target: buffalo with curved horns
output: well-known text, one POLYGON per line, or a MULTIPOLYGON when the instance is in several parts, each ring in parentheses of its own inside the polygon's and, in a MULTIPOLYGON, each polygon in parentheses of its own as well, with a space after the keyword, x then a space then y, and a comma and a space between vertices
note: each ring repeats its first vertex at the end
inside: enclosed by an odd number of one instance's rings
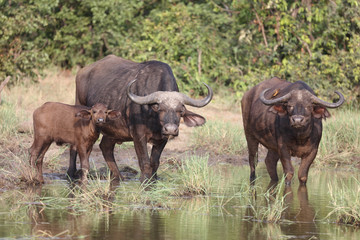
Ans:
POLYGON ((255 160, 258 150, 259 142, 268 149, 268 151, 265 161, 268 172, 272 180, 278 181, 278 177, 276 167, 280 158, 286 178, 286 184, 290 184, 294 174, 294 169, 290 161, 292 156, 301 158, 301 162, 298 173, 299 181, 304 184, 306 183, 310 166, 315 158, 317 153, 322 134, 322 120, 331 115, 326 108, 336 108, 343 104, 344 98, 340 92, 336 91, 340 98, 336 103, 329 103, 317 98, 314 92, 306 83, 299 81, 292 83, 276 78, 272 78, 261 83, 251 89, 244 94, 241 103, 244 129, 249 152, 250 178, 252 182, 255 178, 255 160))
MULTIPOLYGON (((206 121, 203 117, 186 109, 185 105, 197 107, 203 107, 211 101, 213 93, 210 87, 205 84, 208 90, 208 94, 204 99, 196 100, 180 93, 174 76, 171 69, 167 64, 157 61, 149 61, 141 63, 134 62, 112 55, 110 55, 80 70, 76 77, 76 104, 90 106, 96 103, 102 103, 111 108, 121 112, 123 118, 114 120, 102 128, 103 137, 100 144, 101 150, 111 172, 113 178, 122 179, 114 157, 114 145, 129 141, 133 141, 141 171, 140 181, 156 178, 156 173, 159 166, 159 158, 169 138, 178 136, 180 120, 182 118, 187 126, 192 127, 203 125, 206 121), (147 143, 152 143, 152 148, 150 157, 147 148, 147 143)), ((70 162, 76 162, 76 149, 70 148, 70 162)), ((75 174, 76 168, 70 167, 68 173, 71 178, 75 174)))

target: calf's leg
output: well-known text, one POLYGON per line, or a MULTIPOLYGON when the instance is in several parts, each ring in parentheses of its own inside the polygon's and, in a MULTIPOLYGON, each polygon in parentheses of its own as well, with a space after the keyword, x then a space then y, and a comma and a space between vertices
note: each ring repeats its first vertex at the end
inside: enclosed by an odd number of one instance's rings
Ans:
POLYGON ((71 145, 70 148, 70 154, 69 163, 69 167, 67 171, 67 175, 71 178, 69 179, 73 179, 75 178, 75 174, 77 169, 76 170, 76 165, 77 151, 75 146, 73 145, 71 145))
POLYGON ((101 141, 100 144, 100 148, 104 157, 105 160, 111 172, 111 177, 115 180, 123 180, 123 178, 121 174, 115 161, 114 154, 114 149, 116 142, 113 140, 105 136, 103 136, 101 141))
POLYGON ((87 177, 89 170, 89 158, 92 148, 86 149, 86 147, 78 146, 77 149, 79 154, 81 170, 81 181, 82 183, 86 183, 87 181, 87 177))
POLYGON ((42 167, 43 161, 44 156, 51 144, 51 142, 47 142, 40 140, 36 141, 35 140, 30 150, 30 165, 36 168, 37 172, 37 174, 35 178, 39 183, 44 183, 43 175, 42 171, 42 167))

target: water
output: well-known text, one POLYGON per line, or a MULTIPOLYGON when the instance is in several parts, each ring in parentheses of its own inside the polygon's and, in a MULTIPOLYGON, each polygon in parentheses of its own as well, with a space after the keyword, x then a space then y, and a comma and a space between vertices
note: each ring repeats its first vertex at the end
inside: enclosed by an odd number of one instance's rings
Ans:
MULTIPOLYGON (((328 183, 339 179, 345 179, 352 176, 359 177, 353 174, 331 171, 319 171, 311 169, 307 187, 299 186, 297 179, 293 182, 292 186, 284 189, 282 194, 286 194, 285 200, 288 207, 284 213, 284 218, 288 220, 278 224, 267 223, 255 220, 249 204, 249 198, 241 198, 232 196, 222 196, 223 191, 208 197, 178 198, 176 206, 169 209, 162 207, 133 207, 118 209, 114 212, 105 209, 101 213, 77 212, 75 215, 73 209, 57 209, 49 204, 45 208, 42 202, 32 202, 32 196, 37 194, 47 196, 56 195, 69 185, 64 181, 56 180, 44 185, 41 189, 27 189, 19 191, 3 193, 1 194, 13 194, 13 198, 2 198, 0 209, 0 239, 7 239, 136 239, 164 239, 168 240, 185 239, 360 239, 360 231, 353 227, 337 225, 333 220, 325 219, 326 215, 331 211, 329 202, 328 183), (22 208, 12 202, 23 201, 22 208)), ((248 181, 248 167, 223 166, 225 174, 229 176, 228 181, 232 183, 226 186, 236 192, 240 190, 242 181, 248 181)), ((265 190, 270 181, 264 166, 260 164, 257 170, 258 179, 256 184, 265 190)), ((265 198, 261 195, 255 193, 253 203, 261 203, 265 198)), ((130 182, 129 184, 139 184, 130 182)))

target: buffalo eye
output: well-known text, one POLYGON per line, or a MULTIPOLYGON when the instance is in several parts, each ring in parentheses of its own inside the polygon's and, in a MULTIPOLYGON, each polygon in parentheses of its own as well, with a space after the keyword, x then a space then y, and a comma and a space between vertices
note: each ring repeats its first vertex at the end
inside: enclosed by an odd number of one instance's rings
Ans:
POLYGON ((151 108, 156 112, 158 112, 160 109, 159 104, 154 104, 150 106, 152 107, 151 108))
POLYGON ((180 112, 180 115, 183 116, 185 115, 185 110, 186 112, 185 106, 182 106, 179 112, 180 112))

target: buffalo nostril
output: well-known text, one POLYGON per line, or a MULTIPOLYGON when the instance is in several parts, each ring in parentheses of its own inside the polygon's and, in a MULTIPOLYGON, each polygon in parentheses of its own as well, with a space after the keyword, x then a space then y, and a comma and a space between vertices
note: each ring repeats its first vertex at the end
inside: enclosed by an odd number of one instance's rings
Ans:
POLYGON ((174 124, 167 124, 165 125, 164 125, 163 129, 163 133, 169 135, 177 135, 178 133, 178 126, 174 124))
POLYGON ((294 124, 299 124, 303 122, 304 121, 304 117, 303 116, 295 115, 296 116, 292 116, 291 119, 294 124))

